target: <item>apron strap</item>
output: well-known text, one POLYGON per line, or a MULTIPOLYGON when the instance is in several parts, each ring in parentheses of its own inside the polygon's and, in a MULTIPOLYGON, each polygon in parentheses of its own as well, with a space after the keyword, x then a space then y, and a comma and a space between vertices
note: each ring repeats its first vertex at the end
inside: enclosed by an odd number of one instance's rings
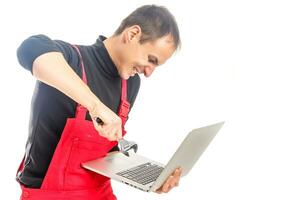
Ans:
POLYGON ((79 56, 80 60, 81 67, 82 71, 82 79, 85 84, 87 84, 87 80, 86 76, 85 69, 82 56, 79 49, 76 45, 72 45, 76 50, 79 56))
POLYGON ((124 79, 122 79, 121 88, 122 88, 121 95, 121 101, 127 101, 127 81, 124 79))
POLYGON ((122 121, 123 129, 124 131, 124 126, 127 120, 129 111, 130 109, 130 104, 127 100, 127 81, 124 79, 122 79, 121 86, 121 101, 119 107, 118 115, 121 119, 122 121))
MULTIPOLYGON (((82 56, 80 51, 78 47, 75 45, 71 45, 74 47, 78 54, 80 59, 80 63, 82 72, 82 79, 85 84, 87 84, 87 80, 86 76, 85 69, 82 56)), ((75 117, 77 118, 84 119, 85 119, 87 111, 87 109, 85 107, 78 103, 76 109, 75 117)))
MULTIPOLYGON (((130 108, 130 104, 127 100, 127 81, 124 79, 122 79, 121 84, 121 102, 120 102, 118 114, 122 121, 123 126, 123 128, 125 124, 127 119, 130 108)), ((79 56, 80 60, 81 67, 82 71, 82 79, 87 85, 87 80, 86 76, 85 69, 82 56, 79 49, 76 45, 72 45, 76 50, 79 56)), ((87 109, 81 105, 79 104, 77 104, 76 113, 76 118, 78 118, 85 119, 87 111, 87 109)))

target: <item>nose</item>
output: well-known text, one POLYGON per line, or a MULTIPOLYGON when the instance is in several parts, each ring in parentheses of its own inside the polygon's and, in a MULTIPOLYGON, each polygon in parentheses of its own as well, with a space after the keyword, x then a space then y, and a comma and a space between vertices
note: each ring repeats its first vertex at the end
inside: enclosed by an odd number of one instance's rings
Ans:
POLYGON ((144 70, 144 76, 146 77, 150 77, 151 75, 154 71, 155 67, 150 66, 146 66, 144 70))

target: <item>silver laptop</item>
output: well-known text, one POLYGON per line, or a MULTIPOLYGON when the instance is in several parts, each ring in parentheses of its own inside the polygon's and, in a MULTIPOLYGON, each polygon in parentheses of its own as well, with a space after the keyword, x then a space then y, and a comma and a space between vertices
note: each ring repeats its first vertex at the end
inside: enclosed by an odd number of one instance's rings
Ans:
POLYGON ((112 153, 108 154, 106 157, 82 163, 82 166, 87 169, 121 182, 146 192, 156 191, 165 181, 174 170, 178 167, 182 167, 182 176, 185 176, 191 169, 214 137, 223 125, 224 121, 219 123, 196 129, 192 130, 186 137, 166 166, 162 164, 144 157, 135 153, 130 153, 129 157, 120 152, 112 153))

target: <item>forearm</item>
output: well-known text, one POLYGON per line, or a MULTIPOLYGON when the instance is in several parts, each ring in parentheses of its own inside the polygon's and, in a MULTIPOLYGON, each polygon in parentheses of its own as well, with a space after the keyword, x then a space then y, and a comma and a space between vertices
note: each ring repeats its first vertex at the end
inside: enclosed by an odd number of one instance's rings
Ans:
POLYGON ((78 103, 84 106, 89 110, 93 110, 96 105, 106 107, 93 93, 89 88, 81 79, 72 69, 68 64, 61 53, 57 52, 50 52, 45 54, 44 54, 35 59, 33 63, 33 75, 39 80, 57 89, 65 94, 71 98, 78 103))

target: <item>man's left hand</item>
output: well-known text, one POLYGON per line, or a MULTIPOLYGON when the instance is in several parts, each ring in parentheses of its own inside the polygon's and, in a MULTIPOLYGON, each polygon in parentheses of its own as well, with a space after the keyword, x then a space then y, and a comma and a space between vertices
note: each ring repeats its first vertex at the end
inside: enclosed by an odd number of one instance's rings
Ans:
POLYGON ((182 173, 182 169, 181 168, 177 168, 167 179, 163 185, 158 189, 155 192, 159 194, 163 193, 167 193, 173 188, 179 185, 179 181, 182 173))

